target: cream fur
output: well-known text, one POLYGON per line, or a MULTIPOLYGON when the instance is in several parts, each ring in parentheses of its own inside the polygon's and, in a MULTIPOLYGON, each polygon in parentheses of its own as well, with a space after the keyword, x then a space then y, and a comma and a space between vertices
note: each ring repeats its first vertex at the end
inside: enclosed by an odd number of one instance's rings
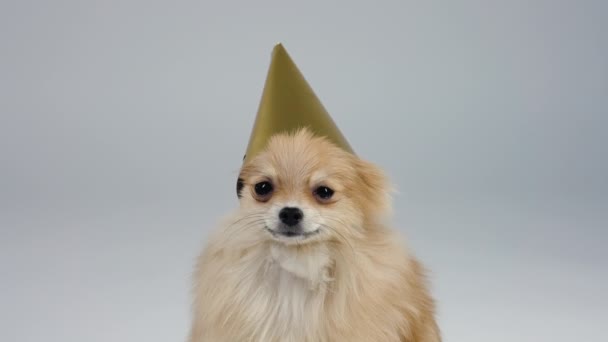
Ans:
POLYGON ((189 342, 334 342, 338 341, 367 342, 373 341, 394 342, 441 342, 440 333, 435 320, 435 310, 422 267, 407 249, 405 244, 388 223, 390 212, 389 186, 386 178, 377 167, 341 150, 325 140, 303 130, 293 135, 278 135, 271 140, 266 150, 242 168, 240 176, 244 182, 240 207, 223 222, 210 238, 199 258, 195 270, 193 316, 189 342), (308 238, 276 238, 265 229, 276 224, 277 209, 287 204, 300 206, 305 213, 302 227, 309 232, 319 228, 319 233, 308 238), (269 179, 276 185, 272 197, 266 201, 257 201, 252 190, 254 184, 263 179, 269 179), (336 190, 331 202, 322 204, 311 195, 312 189, 321 183, 336 190))

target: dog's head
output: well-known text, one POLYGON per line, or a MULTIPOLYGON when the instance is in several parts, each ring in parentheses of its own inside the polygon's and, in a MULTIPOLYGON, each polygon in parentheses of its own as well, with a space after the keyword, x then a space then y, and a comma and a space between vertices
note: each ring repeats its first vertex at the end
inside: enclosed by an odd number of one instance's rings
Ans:
POLYGON ((303 129, 291 134, 274 135, 270 140, 265 150, 242 166, 237 189, 242 209, 257 219, 252 220, 268 238, 287 244, 298 244, 328 240, 344 240, 364 233, 370 223, 383 218, 390 211, 389 188, 388 181, 381 169, 334 145, 327 139, 313 135, 310 131, 303 129))

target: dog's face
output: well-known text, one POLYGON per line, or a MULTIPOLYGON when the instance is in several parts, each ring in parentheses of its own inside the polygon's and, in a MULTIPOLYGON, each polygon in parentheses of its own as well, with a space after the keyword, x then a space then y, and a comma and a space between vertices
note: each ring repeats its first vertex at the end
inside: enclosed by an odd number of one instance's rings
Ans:
POLYGON ((242 208, 253 216, 260 234, 264 234, 268 238, 287 244, 299 244, 329 240, 343 241, 363 233, 366 228, 366 224, 385 215, 389 206, 387 181, 380 169, 335 146, 325 139, 314 136, 305 129, 291 135, 278 135, 271 138, 266 149, 242 167, 239 177, 238 190, 242 208))

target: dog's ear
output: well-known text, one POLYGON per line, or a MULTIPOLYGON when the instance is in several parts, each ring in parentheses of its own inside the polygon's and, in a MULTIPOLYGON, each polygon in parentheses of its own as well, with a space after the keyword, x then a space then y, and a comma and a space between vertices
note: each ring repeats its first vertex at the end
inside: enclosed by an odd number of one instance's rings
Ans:
POLYGON ((251 176, 251 174, 253 170, 253 165, 250 161, 241 166, 240 170, 239 171, 237 180, 236 185, 236 193, 238 198, 240 199, 243 195, 242 191, 244 190, 245 184, 246 179, 251 176))
POLYGON ((389 179, 383 169, 371 162, 358 158, 357 157, 355 163, 360 185, 363 191, 363 202, 371 212, 383 215, 389 214, 391 210, 391 196, 393 192, 393 188, 389 179))
MULTIPOLYGON (((242 197, 241 193, 244 186, 244 181, 242 177, 242 170, 241 170, 238 177, 236 185, 236 191, 237 197, 240 199, 242 197)), ((243 157, 243 162, 246 158, 246 153, 243 157)))
POLYGON ((244 186, 244 182, 242 178, 239 177, 237 180, 236 186, 236 190, 237 196, 239 199, 242 197, 241 193, 244 186))

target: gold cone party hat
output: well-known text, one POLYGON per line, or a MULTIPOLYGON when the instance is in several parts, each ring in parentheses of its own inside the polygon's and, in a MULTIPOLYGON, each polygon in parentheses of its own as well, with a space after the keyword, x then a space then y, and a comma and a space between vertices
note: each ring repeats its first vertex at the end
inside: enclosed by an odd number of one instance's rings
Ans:
POLYGON ((305 127, 315 134, 325 137, 348 152, 355 153, 332 119, 285 49, 282 44, 277 44, 272 51, 271 61, 257 114, 243 162, 245 162, 264 149, 270 137, 278 133, 288 132, 305 127))

